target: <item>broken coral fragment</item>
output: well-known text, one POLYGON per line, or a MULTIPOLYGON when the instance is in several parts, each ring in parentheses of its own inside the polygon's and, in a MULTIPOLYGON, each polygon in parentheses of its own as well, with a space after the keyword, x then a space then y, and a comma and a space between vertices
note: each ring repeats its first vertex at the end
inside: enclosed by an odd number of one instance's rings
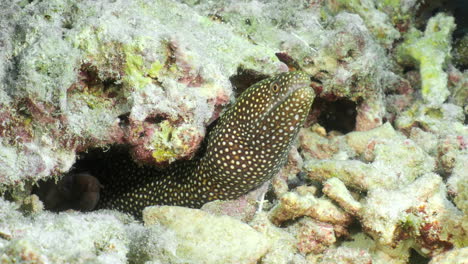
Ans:
POLYGON ((322 191, 330 198, 339 204, 341 208, 342 208, 347 212, 354 216, 359 214, 362 207, 361 203, 356 200, 346 187, 342 181, 337 178, 330 178, 323 183, 323 187, 322 191))
POLYGON ((289 192, 280 197, 279 202, 270 212, 270 219, 274 224, 278 225, 288 220, 292 220, 305 215, 322 222, 326 222, 338 225, 347 225, 352 221, 352 217, 330 201, 329 199, 322 197, 318 198, 314 196, 313 192, 316 188, 312 188, 312 192, 310 191, 310 187, 305 186, 297 187, 297 190, 293 192, 289 192))
POLYGON ((421 92, 424 102, 432 106, 439 106, 447 99, 450 93, 447 87, 448 74, 442 69, 450 56, 451 44, 451 34, 455 28, 454 18, 443 13, 440 13, 429 19, 424 34, 416 29, 412 27, 409 32, 405 35, 406 39, 398 48, 398 59, 402 62, 415 64, 419 66, 422 82, 421 92))

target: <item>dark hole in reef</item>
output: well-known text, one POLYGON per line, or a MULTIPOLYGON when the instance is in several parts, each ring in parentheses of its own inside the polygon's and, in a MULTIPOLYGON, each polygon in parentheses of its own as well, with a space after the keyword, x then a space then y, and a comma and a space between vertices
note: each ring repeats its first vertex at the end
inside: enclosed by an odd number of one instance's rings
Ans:
POLYGON ((269 190, 265 193, 264 198, 264 200, 269 202, 270 204, 274 204, 274 201, 278 199, 280 197, 277 197, 272 189, 273 188, 269 188, 269 190))
POLYGON ((128 127, 129 123, 129 117, 130 113, 128 112, 123 114, 122 114, 118 116, 119 120, 119 126, 122 127, 128 127))
POLYGON ((87 84, 85 85, 92 86, 97 85, 102 82, 98 76, 98 72, 96 66, 89 64, 82 64, 80 68, 80 76, 81 74, 83 81, 87 84))
POLYGON ((132 159, 128 153, 128 147, 121 145, 105 148, 94 148, 78 154, 78 159, 69 172, 63 175, 57 180, 53 179, 41 180, 33 187, 32 193, 37 195, 43 203, 46 210, 57 212, 63 211, 71 209, 79 211, 91 211, 95 209, 97 204, 106 179, 102 177, 108 169, 109 164, 106 163, 111 155, 116 155, 116 157, 122 157, 128 159, 132 159))
POLYGON ((456 39, 461 37, 468 32, 468 16, 465 15, 468 13, 468 5, 466 4, 466 0, 433 0, 431 1, 426 1, 422 2, 416 14, 416 25, 419 30, 424 31, 427 25, 427 21, 432 17, 436 15, 441 12, 447 13, 455 18, 455 23, 457 26, 453 34, 453 38, 456 39))
POLYGON ((83 64, 80 68, 80 74, 82 81, 87 87, 91 92, 96 92, 100 90, 106 94, 102 95, 106 97, 113 98, 117 96, 115 89, 120 87, 117 79, 110 77, 102 79, 99 76, 98 70, 95 65, 87 64, 83 64))
POLYGON ((64 19, 64 21, 62 23, 62 27, 66 29, 72 29, 74 25, 72 20, 70 19, 64 19))
POLYGON ((222 16, 218 14, 208 14, 207 17, 213 21, 222 23, 226 22, 222 16))
POLYGON ((345 99, 339 99, 332 101, 328 101, 321 98, 317 98, 314 102, 312 108, 312 113, 319 113, 315 121, 325 128, 327 132, 334 131, 332 130, 338 131, 342 133, 347 133, 353 131, 355 127, 356 123, 357 110, 356 109, 357 104, 351 100, 345 99))
MULTIPOLYGON (((44 203, 46 210, 57 212, 73 209, 80 211, 90 211, 95 210, 100 197, 100 193, 105 190, 110 181, 114 181, 119 179, 112 176, 113 164, 116 160, 123 162, 135 162, 131 154, 131 146, 127 145, 112 145, 101 148, 92 148, 78 154, 78 158, 70 171, 62 176, 57 183, 54 179, 38 182, 38 186, 34 188, 33 193, 39 196, 40 200, 44 203)), ((205 152, 205 150, 199 150, 193 159, 199 159, 205 152)), ((153 165, 152 168, 157 169, 164 170, 164 166, 158 167, 153 165)), ((201 149, 207 148, 206 138, 201 149)), ((186 161, 177 161, 181 163, 186 161)))
POLYGON ((145 123, 146 122, 153 124, 158 124, 167 119, 165 118, 167 117, 165 117, 161 115, 157 115, 153 116, 150 116, 145 119, 145 123))
POLYGON ((311 82, 315 82, 319 84, 322 84, 322 81, 314 76, 311 76, 310 78, 311 82))
POLYGON ((417 70, 414 66, 406 65, 405 65, 403 69, 403 74, 407 74, 409 72, 417 70))
POLYGON ((237 95, 239 95, 245 90, 252 85, 268 77, 267 75, 261 74, 255 71, 247 69, 238 68, 237 73, 234 75, 230 77, 230 81, 235 88, 236 90, 237 95))
POLYGON ((409 263, 414 264, 425 264, 429 263, 430 259, 422 256, 413 249, 411 249, 410 254, 409 263))

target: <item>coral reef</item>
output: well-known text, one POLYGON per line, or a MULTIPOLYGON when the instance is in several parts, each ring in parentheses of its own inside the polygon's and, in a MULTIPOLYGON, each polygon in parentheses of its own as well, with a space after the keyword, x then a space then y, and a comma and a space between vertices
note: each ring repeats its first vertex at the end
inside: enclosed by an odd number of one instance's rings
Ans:
MULTIPOLYGON (((341 137, 345 139, 348 146, 343 150, 349 152, 345 155, 349 157, 356 155, 356 159, 342 159, 340 160, 328 159, 321 160, 311 159, 304 164, 304 168, 307 172, 308 177, 313 180, 323 181, 330 178, 335 177, 341 180, 348 186, 364 191, 382 187, 393 188, 410 183, 420 175, 432 171, 435 166, 435 162, 433 158, 426 153, 414 142, 397 134, 388 123, 378 128, 364 132, 353 132, 341 137)), ((305 141, 301 144, 312 145, 315 143, 305 141)), ((303 133, 314 133, 304 128, 303 133)))
POLYGON ((36 2, 26 5, 19 2, 2 6, 2 28, 6 28, 5 45, 2 54, 1 109, 0 113, 1 157, 0 185, 3 191, 7 185, 24 183, 24 179, 36 180, 65 172, 73 165, 77 152, 111 143, 125 143, 131 145, 135 158, 141 161, 161 164, 192 156, 205 134, 205 126, 219 115, 220 107, 229 102, 232 91, 229 79, 241 67, 268 73, 278 72, 283 64, 277 60, 272 49, 262 45, 254 45, 236 34, 228 26, 199 15, 184 4, 162 0, 149 4, 144 1, 105 1, 96 6, 92 0, 75 3, 58 0, 43 2, 36 2), (168 8, 172 12, 159 12, 168 8))
POLYGON ((0 3, 0 263, 248 263, 271 264, 349 263, 406 264, 422 258, 422 263, 466 263, 468 258, 468 107, 467 34, 453 3, 444 6, 436 1, 401 0, 249 1, 166 0, 30 1, 13 0, 0 3), (178 160, 191 159, 204 149, 202 142, 211 125, 246 87, 270 75, 290 70, 301 70, 309 73, 317 98, 282 171, 270 182, 234 201, 215 201, 205 204, 201 210, 167 206, 147 207, 144 211, 144 224, 120 212, 105 210, 88 212, 95 204, 102 186, 78 167, 94 150, 112 151, 111 145, 126 145, 135 161, 162 167, 178 160), (71 182, 85 181, 83 189, 72 189, 71 182), (60 211, 70 203, 75 210, 60 211), (48 181, 32 193, 39 181, 48 181))

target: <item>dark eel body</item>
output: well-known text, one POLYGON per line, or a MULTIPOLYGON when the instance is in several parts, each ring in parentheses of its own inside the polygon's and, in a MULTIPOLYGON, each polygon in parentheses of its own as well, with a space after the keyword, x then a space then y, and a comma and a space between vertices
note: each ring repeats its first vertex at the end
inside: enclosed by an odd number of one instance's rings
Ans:
POLYGON ((265 182, 278 173, 285 161, 290 148, 307 115, 315 96, 313 89, 309 86, 311 77, 302 72, 290 72, 277 75, 255 84, 242 93, 233 106, 225 112, 208 136, 208 141, 205 154, 198 160, 172 163, 168 168, 163 170, 147 165, 140 165, 134 162, 125 154, 114 155, 101 163, 105 168, 101 168, 99 172, 90 172, 99 174, 99 178, 104 187, 101 192, 98 208, 116 209, 141 218, 142 210, 148 205, 174 205, 198 208, 207 202, 214 200, 235 199, 265 182))

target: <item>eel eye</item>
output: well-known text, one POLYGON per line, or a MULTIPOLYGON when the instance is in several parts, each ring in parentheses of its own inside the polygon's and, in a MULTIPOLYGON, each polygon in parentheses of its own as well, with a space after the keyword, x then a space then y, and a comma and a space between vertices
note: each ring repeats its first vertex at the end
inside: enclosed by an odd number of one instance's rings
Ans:
POLYGON ((280 85, 277 83, 273 83, 270 88, 271 88, 272 91, 276 93, 279 92, 280 88, 280 85))

